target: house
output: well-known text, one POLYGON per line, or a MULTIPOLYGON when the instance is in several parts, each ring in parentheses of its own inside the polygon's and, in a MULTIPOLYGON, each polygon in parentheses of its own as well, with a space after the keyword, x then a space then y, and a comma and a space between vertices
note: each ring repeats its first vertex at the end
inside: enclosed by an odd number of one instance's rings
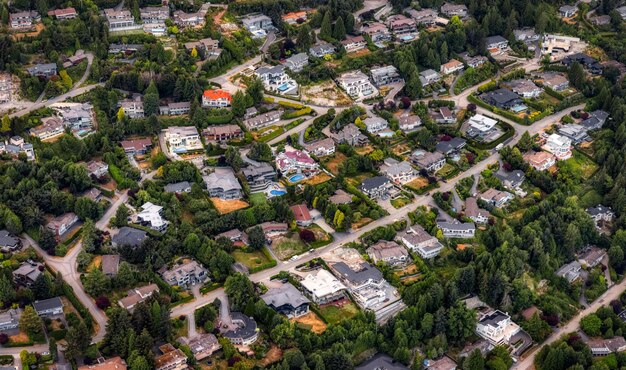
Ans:
POLYGON ((174 183, 165 185, 164 190, 165 192, 170 193, 180 194, 185 193, 189 193, 191 190, 191 185, 188 181, 184 181, 182 182, 174 183))
POLYGON ((0 155, 5 153, 11 156, 12 158, 17 159, 20 157, 20 154, 25 154, 27 161, 31 161, 35 159, 35 154, 34 149, 32 144, 25 142, 24 138, 20 136, 12 136, 8 141, 0 142, 0 155))
POLYGON ((21 240, 17 237, 11 234, 6 230, 0 230, 0 251, 3 253, 13 252, 21 248, 21 240))
POLYGON ((330 138, 327 138, 320 140, 304 145, 305 149, 313 155, 320 157, 331 155, 335 152, 335 142, 330 138))
POLYGON ((441 73, 445 75, 446 74, 450 74, 454 73, 458 71, 463 71, 464 67, 463 63, 455 59, 451 59, 450 61, 441 65, 441 73))
POLYGON ((334 204, 337 205, 348 204, 352 202, 352 195, 348 193, 341 189, 337 189, 333 195, 329 197, 329 201, 334 204))
POLYGON ((131 54, 141 50, 144 50, 144 45, 140 44, 111 44, 110 43, 108 52, 111 54, 119 54, 121 53, 130 55, 131 54))
POLYGON ((572 283, 580 278, 580 271, 582 267, 578 261, 573 261, 566 264, 559 268, 555 273, 558 276, 566 279, 570 283, 572 283))
POLYGON ((122 147, 127 155, 145 155, 152 146, 152 142, 150 138, 140 138, 142 139, 125 140, 120 143, 122 147))
POLYGON ((561 92, 569 88, 569 81, 565 75, 558 73, 549 73, 543 75, 543 85, 557 92, 561 92))
POLYGON ((587 130, 584 126, 576 124, 569 124, 558 127, 557 131, 559 135, 563 136, 571 140, 571 141, 575 146, 584 142, 589 142, 593 139, 588 135, 587 130))
POLYGON ((54 108, 62 118, 65 126, 69 127, 80 137, 93 129, 94 114, 92 105, 87 103, 83 104, 73 103, 67 103, 67 105, 60 106, 56 105, 54 108))
POLYGON ((258 76, 263 83, 265 89, 271 92, 288 95, 294 95, 298 93, 298 83, 285 73, 286 66, 280 65, 276 66, 268 67, 260 67, 255 71, 255 75, 258 76))
POLYGON ((602 127, 610 115, 606 112, 601 110, 597 110, 588 113, 589 117, 579 123, 588 130, 596 130, 602 128, 602 127))
POLYGON ((92 160, 86 164, 86 168, 89 175, 96 178, 100 178, 108 174, 109 166, 105 163, 101 161, 96 160, 92 160))
POLYGON ((40 317, 46 317, 63 314, 63 307, 64 305, 60 297, 55 297, 49 299, 38 301, 33 301, 32 305, 36 312, 40 317))
POLYGON ((428 259, 436 257, 444 247, 438 240, 437 238, 429 234, 418 224, 417 224, 410 227, 406 232, 399 234, 398 238, 406 247, 413 251, 418 253, 423 259, 428 259))
POLYGON ((570 139, 566 137, 556 134, 552 134, 546 139, 546 143, 541 148, 551 153, 559 160, 564 160, 568 159, 572 157, 572 150, 571 152, 572 143, 570 139))
POLYGON ((392 186, 389 179, 384 176, 377 176, 375 177, 367 178, 363 180, 360 186, 360 190, 370 198, 370 199, 387 198, 389 194, 389 188, 392 186))
POLYGON ((408 8, 410 9, 405 9, 405 11, 412 19, 416 21, 417 25, 421 25, 427 27, 434 26, 437 22, 438 15, 435 10, 428 8, 424 8, 420 10, 416 10, 412 8, 408 8))
POLYGON ((53 117, 41 118, 42 124, 37 126, 30 129, 30 135, 36 137, 41 140, 51 139, 58 136, 65 134, 65 126, 63 122, 59 118, 53 117))
POLYGON ((125 99, 120 102, 120 106, 123 110, 125 115, 126 116, 132 119, 137 118, 143 118, 145 115, 144 111, 143 96, 138 95, 131 99, 125 99))
POLYGON ((577 6, 567 5, 562 5, 559 9, 559 13, 561 17, 566 18, 571 18, 576 14, 578 10, 577 6))
POLYGON ((251 107, 247 108, 244 114, 244 119, 246 120, 257 116, 259 113, 256 107, 251 107))
POLYGON ((594 221, 597 227, 599 226, 601 222, 610 222, 614 220, 615 214, 610 207, 606 207, 600 204, 594 207, 587 208, 585 211, 594 221))
POLYGON ((486 47, 488 50, 491 49, 496 49, 503 50, 507 48, 508 46, 508 40, 507 40, 503 37, 499 35, 495 35, 497 36, 493 36, 487 37, 486 42, 486 47))
POLYGON ((346 72, 342 74, 337 78, 337 82, 340 87, 346 91, 346 93, 352 97, 365 97, 376 94, 377 92, 375 88, 372 84, 367 76, 363 72, 359 71, 352 71, 350 72, 346 72))
POLYGON ((372 308, 388 300, 387 295, 384 288, 388 285, 380 271, 367 262, 355 263, 348 264, 342 261, 332 264, 331 267, 340 280, 349 288, 356 302, 364 309, 372 308))
POLYGON ((591 16, 590 21, 597 26, 602 26, 609 25, 611 22, 611 16, 609 15, 601 15, 593 17, 592 18, 591 16))
POLYGON ((626 6, 623 6, 616 8, 616 10, 623 20, 626 20, 626 6))
POLYGON ((174 23, 178 26, 183 28, 192 27, 196 27, 204 25, 205 21, 204 14, 201 12, 190 13, 186 13, 181 10, 176 10, 173 14, 174 23))
POLYGON ((154 204, 150 202, 148 202, 141 206, 141 211, 137 215, 137 220, 139 224, 149 227, 153 230, 163 232, 168 228, 169 222, 162 217, 162 213, 163 207, 154 204))
POLYGON ((340 42, 342 46, 343 46, 347 53, 355 52, 365 48, 367 44, 367 43, 363 36, 350 36, 340 42))
POLYGON ((93 187, 82 193, 82 196, 87 198, 95 202, 99 202, 101 200, 102 192, 100 189, 93 187))
POLYGON ((324 58, 327 55, 331 55, 335 53, 336 51, 335 47, 331 44, 326 42, 319 42, 318 44, 311 46, 309 50, 309 54, 314 57, 320 58, 324 58))
POLYGON ((556 158, 553 154, 545 152, 537 152, 531 151, 524 154, 523 157, 524 160, 537 170, 542 171, 548 169, 556 164, 556 158))
POLYGON ((412 34, 417 32, 417 25, 414 19, 408 18, 402 14, 396 14, 387 18, 387 25, 397 38, 403 35, 412 34))
POLYGON ((589 339, 586 343, 589 348, 594 356, 605 356, 611 354, 611 353, 622 352, 626 350, 626 339, 621 336, 616 336, 609 339, 597 338, 593 338, 589 339))
POLYGON ((167 343, 158 347, 163 354, 155 358, 155 363, 154 365, 156 370, 182 370, 187 369, 187 358, 186 354, 179 349, 174 348, 172 344, 167 343))
POLYGON ((290 283, 286 283, 276 287, 272 287, 264 294, 260 298, 271 308, 280 314, 284 315, 289 318, 294 318, 306 315, 309 311, 309 306, 310 300, 307 298, 297 289, 290 283))
POLYGON ((484 64, 488 62, 488 58, 484 56, 480 55, 473 56, 469 56, 469 53, 463 53, 459 55, 468 67, 477 68, 484 64))
POLYGON ((490 213, 486 210, 479 208, 476 198, 472 197, 468 197, 465 201, 465 216, 469 218, 473 221, 479 224, 486 224, 489 219, 490 213))
POLYGON ((231 105, 232 99, 232 95, 228 92, 224 90, 220 89, 214 90, 205 90, 202 97, 202 106, 205 107, 217 108, 218 107, 227 107, 231 105))
POLYGON ((451 358, 444 355, 438 359, 434 360, 425 360, 424 363, 426 370, 457 370, 457 365, 451 358))
POLYGON ((191 338, 187 337, 181 337, 177 340, 182 344, 188 346, 197 362, 205 359, 213 354, 222 348, 221 344, 219 343, 217 338, 214 334, 210 333, 206 333, 202 334, 199 334, 191 338))
POLYGON ((14 88, 13 75, 6 73, 0 73, 0 103, 6 103, 11 101, 14 94, 14 88))
POLYGON ((199 284, 208 279, 208 273, 206 269, 195 260, 187 260, 187 261, 180 263, 180 261, 176 262, 171 268, 163 267, 160 271, 160 273, 163 278, 169 285, 185 287, 185 286, 199 284))
POLYGON ((148 285, 132 289, 127 292, 127 296, 119 300, 118 303, 121 307, 127 310, 132 311, 136 305, 149 299, 154 294, 159 292, 159 287, 155 284, 150 284, 148 285))
POLYGON ((463 149, 466 145, 466 140, 462 138, 458 137, 454 137, 449 140, 443 142, 443 140, 436 144, 435 150, 445 155, 446 156, 450 156, 459 153, 461 149, 463 149))
POLYGON ((346 298, 346 286, 331 274, 328 270, 321 269, 316 272, 318 273, 313 272, 308 274, 300 283, 307 294, 311 297, 312 301, 320 305, 329 303, 346 298))
POLYGON ((211 198, 217 198, 225 200, 240 199, 243 195, 243 190, 237 179, 233 170, 229 167, 218 167, 210 174, 203 177, 206 187, 211 198))
POLYGON ((432 173, 436 172, 442 168, 443 168, 446 162, 444 155, 438 152, 429 152, 422 150, 417 150, 413 152, 410 158, 412 162, 420 168, 432 173))
POLYGON ((242 172, 245 177, 247 182, 250 187, 251 191, 259 191, 267 188, 276 178, 276 172, 274 168, 269 164, 265 162, 258 162, 258 165, 250 165, 242 169, 242 172))
POLYGON ((515 170, 508 172, 499 172, 494 175, 502 182, 504 187, 512 191, 520 187, 523 182, 525 178, 524 172, 519 170, 515 170))
POLYGON ((249 241, 248 236, 245 232, 238 229, 233 229, 216 235, 215 239, 222 238, 227 238, 232 242, 234 246, 242 247, 247 246, 249 241))
POLYGON ((166 142, 169 148, 170 153, 175 154, 182 154, 190 152, 199 151, 203 150, 203 146, 197 128, 194 126, 170 126, 162 131, 166 142))
POLYGON ((463 18, 467 16, 468 14, 468 9, 465 5, 461 4, 444 3, 440 8, 440 12, 444 15, 450 18, 454 16, 459 16, 457 17, 463 18))
POLYGON ((126 30, 136 29, 140 27, 136 24, 133 16, 129 10, 104 9, 104 13, 111 31, 126 30))
POLYGON ((493 188, 490 188, 484 192, 479 196, 480 200, 481 200, 493 206, 500 208, 505 206, 508 202, 514 198, 513 194, 509 193, 505 191, 501 191, 493 188))
POLYGON ((418 174, 417 171, 413 168, 409 162, 405 161, 400 162, 392 158, 386 158, 383 163, 379 171, 384 174, 388 178, 392 181, 398 184, 409 182, 419 175, 418 174))
POLYGON ((174 116, 178 116, 190 113, 191 106, 190 102, 173 102, 163 106, 159 106, 159 114, 161 115, 174 116))
POLYGON ((45 64, 37 64, 32 67, 26 69, 29 75, 36 77, 50 78, 51 77, 57 75, 57 63, 47 63, 45 64))
POLYGON ((290 208, 294 214, 295 220, 298 226, 306 227, 312 225, 312 218, 308 209, 305 204, 295 205, 290 207, 290 208))
POLYGON ((229 328, 223 335, 226 338, 234 345, 239 345, 248 346, 256 342, 259 336, 259 333, 256 322, 253 318, 238 312, 231 312, 231 320, 232 324, 229 328))
POLYGON ((367 137, 361 133, 361 132, 355 124, 351 123, 343 127, 344 128, 339 131, 332 136, 333 139, 336 143, 341 144, 345 143, 351 146, 361 146, 365 145, 368 141, 367 137))
POLYGON ((370 69, 372 80, 377 87, 399 82, 403 81, 398 71, 395 66, 391 65, 370 69))
POLYGON ((373 357, 367 360, 358 366, 353 369, 358 370, 408 370, 408 368, 400 363, 395 361, 390 357, 384 354, 378 354, 373 357))
POLYGON ((40 275, 42 274, 45 268, 43 264, 30 260, 22 262, 20 266, 16 270, 12 271, 13 280, 16 284, 28 287, 32 286, 40 275))
POLYGON ((297 72, 301 72, 308 64, 309 63, 307 54, 303 52, 302 52, 292 56, 286 60, 285 65, 290 71, 297 73, 297 72))
POLYGON ((366 252, 373 262, 374 263, 383 262, 391 266, 401 265, 411 259, 406 249, 393 241, 388 241, 382 240, 367 248, 366 252))
POLYGON ((488 104, 494 106, 498 108, 507 110, 517 106, 523 105, 523 101, 519 95, 506 88, 501 88, 496 90, 484 93, 480 96, 483 101, 488 104))
POLYGON ((267 112, 254 117, 249 118, 244 120, 244 125, 250 130, 262 128, 273 124, 279 121, 281 116, 283 112, 282 110, 275 110, 273 111, 267 112))
POLYGON ((304 23, 307 19, 307 12, 303 11, 298 11, 296 12, 292 12, 285 14, 282 16, 282 20, 288 24, 293 25, 300 23, 304 23))
POLYGON ((561 63, 569 67, 576 62, 580 64, 586 68, 590 73, 594 75, 598 75, 602 74, 603 67, 596 59, 586 54, 582 53, 574 53, 576 54, 569 55, 562 59, 561 63))
POLYGON ((25 29, 29 28, 40 19, 39 14, 35 11, 27 11, 14 13, 9 14, 9 22, 12 29, 25 29))
POLYGON ((561 53, 565 52, 569 52, 573 45, 579 44, 581 42, 580 38, 560 35, 547 34, 543 36, 543 40, 541 43, 542 51, 541 49, 542 54, 549 54, 551 61, 555 61, 561 53))
POLYGON ((77 215, 73 212, 69 212, 59 216, 53 219, 46 225, 47 229, 53 232, 58 239, 71 229, 79 220, 77 215))
POLYGON ((191 53, 195 49, 204 59, 208 59, 213 60, 218 58, 221 54, 222 50, 219 46, 219 41, 211 38, 205 38, 197 41, 189 42, 184 44, 186 50, 187 50, 191 53))
POLYGON ((59 9, 48 11, 48 16, 54 17, 58 20, 62 20, 75 19, 78 15, 74 7, 67 7, 69 8, 59 9))
POLYGON ((370 117, 366 118, 363 122, 366 127, 367 132, 372 133, 370 134, 375 134, 388 128, 388 122, 384 119, 380 117, 374 116, 375 117, 370 117))
POLYGON ((101 269, 104 274, 110 277, 117 275, 119 268, 120 255, 103 255, 101 261, 101 269))
POLYGON ((522 29, 517 29, 513 31, 514 35, 516 41, 520 41, 526 43, 527 45, 540 39, 540 35, 537 34, 533 28, 526 28, 522 29))
POLYGON ((117 234, 112 237, 112 243, 113 247, 122 246, 126 246, 137 247, 141 245, 144 241, 148 237, 145 231, 126 226, 119 229, 117 234))
POLYGON ((492 312, 483 316, 478 322, 476 326, 476 333, 494 345, 501 345, 509 342, 514 335, 518 333, 521 329, 517 324, 513 322, 508 314, 498 310, 492 312))
POLYGON ((405 133, 410 133, 416 131, 422 123, 421 118, 416 115, 404 114, 399 117, 399 129, 405 133))
POLYGON ((607 255, 606 251, 594 246, 590 246, 580 253, 577 258, 578 262, 582 265, 592 268, 600 264, 607 255))
POLYGON ((443 106, 438 108, 438 110, 430 112, 430 116, 436 123, 443 124, 451 124, 456 123, 456 116, 452 110, 449 107, 443 106))
MULTIPOLYGON (((365 23, 361 28, 361 32, 369 36, 373 43, 379 43, 391 40, 391 34, 388 29, 384 24, 376 22, 369 23, 365 23)), ((357 51, 363 48, 367 45, 363 38, 364 43, 359 42, 357 51)), ((345 50, 349 52, 347 46, 345 50)), ((351 51, 356 51, 355 49, 351 51)))
POLYGON ((536 98, 544 91, 536 85, 529 79, 518 79, 512 81, 506 82, 506 85, 515 93, 525 98, 536 98))
POLYGON ((435 71, 431 69, 427 69, 419 73, 419 78, 423 86, 427 86, 440 81, 441 79, 441 75, 435 71))
POLYGON ((306 151, 298 150, 288 146, 286 146, 285 151, 280 153, 275 159, 277 168, 282 174, 299 173, 317 173, 319 166, 309 155, 306 151))
POLYGON ((444 237, 451 238, 473 238, 475 233, 475 227, 474 223, 468 222, 461 223, 455 220, 452 222, 437 220, 437 224, 438 228, 442 231, 444 237))
MULTIPOLYGON (((115 357, 109 359, 99 358, 97 363, 89 365, 83 365, 78 367, 78 370, 126 370, 127 366, 126 362, 119 356, 115 357)), ((60 370, 59 366, 56 370, 60 370)))
POLYGON ((258 225, 263 231, 265 235, 267 240, 271 240, 274 237, 286 234, 289 229, 288 225, 286 223, 270 222, 265 222, 258 225))
POLYGON ((259 30, 269 30, 274 28, 271 18, 263 14, 256 14, 258 15, 251 14, 242 19, 242 23, 245 28, 252 33, 259 30))
POLYGON ((148 7, 140 8, 140 18, 144 24, 164 24, 169 18, 169 8, 164 6, 157 7, 151 6, 153 7, 148 7))
POLYGON ((19 324, 19 320, 21 316, 22 310, 18 308, 16 309, 10 309, 4 312, 0 313, 0 332, 18 328, 19 324))

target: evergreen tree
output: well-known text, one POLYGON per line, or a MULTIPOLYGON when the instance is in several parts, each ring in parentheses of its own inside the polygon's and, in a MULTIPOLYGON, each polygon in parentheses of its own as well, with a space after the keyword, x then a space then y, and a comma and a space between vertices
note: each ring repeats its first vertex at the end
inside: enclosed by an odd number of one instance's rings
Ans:
POLYGON ((19 328, 20 330, 29 334, 38 334, 42 332, 43 328, 43 322, 32 306, 29 305, 25 307, 20 318, 19 323, 19 328))
POLYGON ((329 41, 330 41, 332 37, 331 18, 331 14, 329 9, 324 15, 321 26, 319 34, 319 37, 324 40, 329 41))
POLYGON ((342 17, 339 17, 335 23, 333 31, 333 38, 340 41, 345 39, 346 35, 346 31, 343 19, 342 17))
POLYGON ((345 21, 345 29, 346 33, 350 34, 354 33, 354 30, 356 22, 353 14, 352 13, 348 13, 348 14, 345 21))
POLYGON ((297 38, 296 42, 298 49, 302 52, 308 52, 308 51, 312 44, 311 35, 311 28, 307 25, 305 25, 300 28, 297 38))
POLYGON ((2 119, 2 122, 0 128, 0 133, 4 135, 9 134, 11 130, 11 121, 8 115, 4 115, 2 119))
POLYGON ((232 113, 237 117, 243 117, 245 113, 245 111, 247 107, 246 97, 242 91, 238 90, 233 96, 233 98, 231 104, 232 113))

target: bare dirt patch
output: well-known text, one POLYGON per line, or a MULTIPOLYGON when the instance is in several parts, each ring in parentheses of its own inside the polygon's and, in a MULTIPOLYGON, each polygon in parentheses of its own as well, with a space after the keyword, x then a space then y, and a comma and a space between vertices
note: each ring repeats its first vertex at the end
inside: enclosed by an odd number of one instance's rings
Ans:
POLYGON ((249 205, 248 203, 242 200, 225 200, 218 198, 210 198, 213 204, 220 214, 226 214, 241 209, 248 207, 249 205))
POLYGON ((427 179, 423 177, 420 176, 405 184, 405 186, 418 190, 425 187, 429 185, 429 183, 427 179))
POLYGON ((41 33, 45 27, 42 23, 39 23, 35 25, 34 29, 28 32, 22 32, 14 34, 13 36, 16 41, 18 41, 25 37, 35 37, 39 35, 39 33, 41 33))
POLYGON ((406 142, 402 142, 395 145, 391 148, 391 149, 394 154, 401 156, 406 153, 411 151, 411 149, 410 145, 406 142))
POLYGON ((365 217, 360 220, 359 221, 352 224, 352 228, 353 230, 357 230, 362 227, 368 224, 373 221, 371 218, 369 218, 365 217))
POLYGON ((374 147, 373 146, 368 144, 369 145, 367 145, 360 147, 356 147, 355 150, 357 154, 362 155, 366 155, 374 151, 374 147))
POLYGON ((25 343, 29 343, 30 341, 30 339, 26 333, 21 331, 17 334, 13 335, 9 337, 9 342, 14 344, 25 343))
POLYGON ((320 334, 326 330, 327 326, 314 312, 310 312, 305 315, 300 317, 291 319, 292 322, 296 322, 304 325, 311 328, 310 329, 313 333, 320 334))
POLYGON ((278 361, 282 358, 282 354, 283 354, 281 349, 275 345, 273 345, 269 350, 264 358, 258 362, 260 365, 265 366, 269 365, 278 361))
POLYGON ((331 80, 315 85, 309 86, 302 88, 302 99, 304 102, 316 105, 329 106, 346 106, 352 104, 352 101, 346 93, 342 90, 331 80))
POLYGON ((101 266, 102 258, 102 256, 98 255, 96 256, 95 256, 87 267, 86 270, 87 272, 91 272, 92 270, 97 269, 101 266))
POLYGON ((320 172, 320 173, 307 180, 304 182, 305 184, 314 185, 320 184, 325 182, 331 179, 331 178, 328 174, 324 172, 320 172))
POLYGON ((344 162, 347 158, 343 153, 339 152, 335 152, 334 156, 330 158, 329 157, 325 163, 328 169, 336 176, 339 172, 339 168, 340 164, 344 162))
POLYGON ((371 53, 369 49, 365 48, 358 51, 352 52, 348 54, 347 55, 348 58, 355 58, 364 56, 371 53))

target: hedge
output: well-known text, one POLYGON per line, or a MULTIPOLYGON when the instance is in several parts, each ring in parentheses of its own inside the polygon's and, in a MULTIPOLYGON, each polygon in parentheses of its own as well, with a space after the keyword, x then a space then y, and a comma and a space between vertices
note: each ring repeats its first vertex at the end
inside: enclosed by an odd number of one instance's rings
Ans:
POLYGON ((505 122, 500 121, 500 125, 504 126, 505 131, 503 135, 497 139, 491 142, 487 143, 482 143, 471 140, 471 145, 477 149, 486 150, 495 148, 498 145, 504 142, 512 137, 515 133, 514 128, 509 124, 505 122))
POLYGON ((13 356, 9 355, 0 355, 0 364, 3 365, 9 365, 13 364, 14 359, 13 356))
POLYGON ((294 102, 280 100, 279 102, 278 100, 278 104, 285 107, 296 109, 301 109, 305 107, 303 104, 294 102))
POLYGON ((53 337, 54 339, 58 341, 63 339, 66 337, 67 331, 66 329, 60 329, 62 330, 57 330, 50 332, 49 331, 49 336, 53 337))
POLYGON ((249 269, 249 274, 251 274, 270 268, 277 266, 277 262, 270 254, 266 247, 265 247, 261 250, 264 255, 270 262, 264 264, 259 266, 254 267, 249 269))
POLYGON ((310 114, 313 110, 309 107, 305 107, 303 108, 295 111, 291 111, 283 113, 281 117, 281 119, 287 119, 296 118, 301 116, 310 114))
POLYGON ((562 94, 554 90, 549 87, 544 85, 543 87, 545 92, 549 95, 561 101, 566 98, 562 95, 562 94))
POLYGON ((468 97, 468 101, 477 104, 477 105, 489 110, 494 113, 501 116, 511 120, 521 125, 525 125, 527 126, 553 113, 550 109, 544 110, 539 114, 535 116, 527 122, 523 119, 516 115, 512 113, 489 105, 471 93, 468 97))
POLYGON ((93 318, 91 314, 87 308, 79 301, 70 285, 64 282, 63 285, 63 290, 64 294, 76 309, 83 319, 87 328, 93 329, 93 318))

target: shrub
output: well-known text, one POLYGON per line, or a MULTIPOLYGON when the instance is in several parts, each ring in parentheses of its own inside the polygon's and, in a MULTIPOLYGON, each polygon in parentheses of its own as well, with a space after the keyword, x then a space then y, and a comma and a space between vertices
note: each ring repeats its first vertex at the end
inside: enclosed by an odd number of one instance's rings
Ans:
POLYGON ((109 299, 105 296, 101 296, 96 299, 96 305, 102 310, 104 310, 111 306, 109 299))
POLYGON ((301 240, 307 243, 310 243, 315 241, 315 234, 310 230, 306 229, 302 229, 299 234, 301 240))
POLYGON ((0 345, 4 345, 4 344, 8 343, 9 339, 8 335, 4 333, 0 333, 0 345))

